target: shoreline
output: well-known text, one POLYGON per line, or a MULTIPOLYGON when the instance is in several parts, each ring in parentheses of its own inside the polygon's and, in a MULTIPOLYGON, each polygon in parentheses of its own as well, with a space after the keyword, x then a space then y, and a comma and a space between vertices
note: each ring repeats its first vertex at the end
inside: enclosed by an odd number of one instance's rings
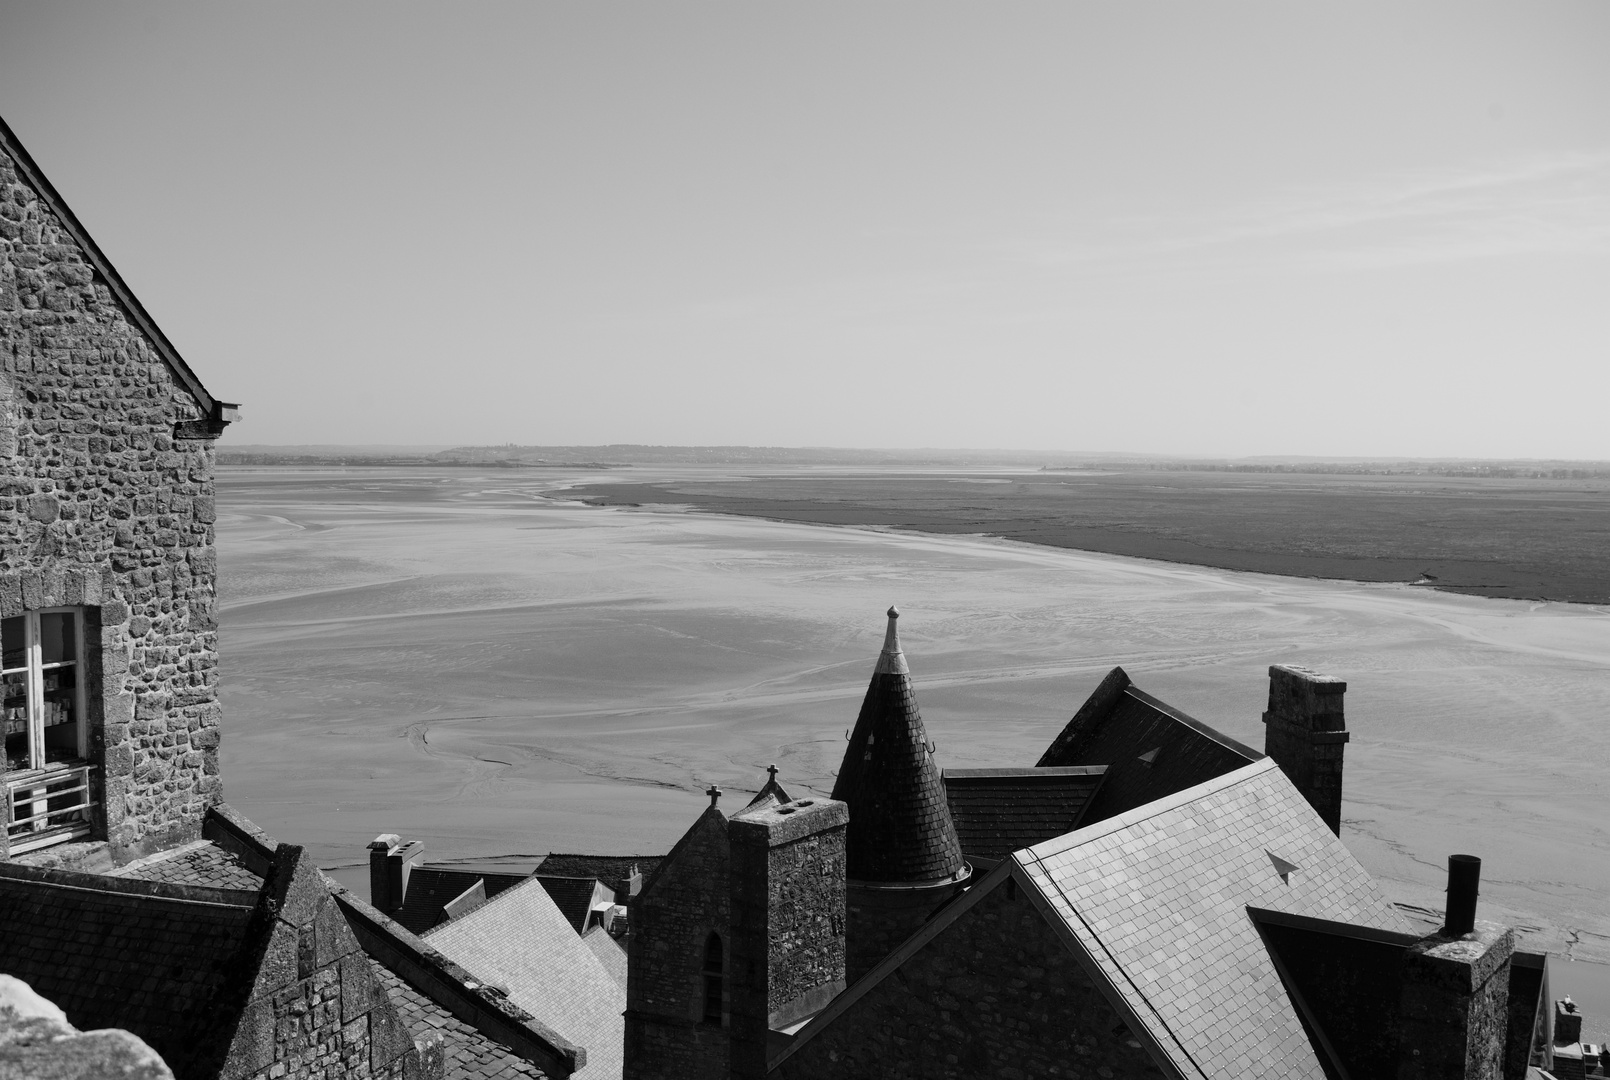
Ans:
MULTIPOLYGON (((1496 560, 1417 556, 1397 551, 1320 553, 1260 550, 1253 546, 1215 546, 1184 535, 1163 535, 1164 526, 1146 529, 1121 520, 1082 524, 1047 519, 1043 514, 1011 520, 963 519, 973 507, 905 509, 843 499, 758 497, 701 490, 732 481, 624 480, 608 483, 585 482, 546 493, 551 497, 597 507, 685 506, 701 512, 789 524, 863 527, 933 536, 969 536, 1023 544, 1045 549, 1078 551, 1206 569, 1261 574, 1303 580, 1397 585, 1455 595, 1594 608, 1610 605, 1610 566, 1591 568, 1601 573, 1569 575, 1538 564, 1506 565, 1496 560)), ((1391 543, 1371 536, 1355 545, 1391 543)))

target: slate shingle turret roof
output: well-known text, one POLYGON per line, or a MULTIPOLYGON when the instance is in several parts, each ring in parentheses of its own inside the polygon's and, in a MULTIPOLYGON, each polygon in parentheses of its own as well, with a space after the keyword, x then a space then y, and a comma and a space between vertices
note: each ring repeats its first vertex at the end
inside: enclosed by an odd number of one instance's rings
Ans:
POLYGON ((886 639, 848 745, 831 797, 849 804, 850 820, 846 837, 847 876, 852 882, 903 884, 930 883, 951 879, 962 872, 964 865, 961 845, 947 804, 944 785, 932 755, 896 627, 898 611, 890 607, 886 639))
POLYGON ((1088 826, 1263 759, 1264 755, 1137 689, 1121 667, 1114 667, 1037 762, 1038 766, 1106 765, 1104 780, 1081 821, 1088 826))

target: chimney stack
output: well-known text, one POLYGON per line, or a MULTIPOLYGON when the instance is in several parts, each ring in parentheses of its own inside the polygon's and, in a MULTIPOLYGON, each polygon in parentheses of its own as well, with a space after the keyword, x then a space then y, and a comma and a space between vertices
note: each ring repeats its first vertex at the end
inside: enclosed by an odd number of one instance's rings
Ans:
POLYGON ((1262 715, 1266 728, 1265 752, 1277 764, 1335 834, 1340 834, 1343 752, 1350 735, 1346 730, 1342 705, 1347 683, 1297 666, 1276 665, 1269 668, 1270 682, 1268 710, 1262 715))
POLYGON ((413 866, 421 861, 424 851, 423 844, 417 841, 404 844, 398 834, 380 834, 368 846, 370 857, 370 902, 377 910, 392 918, 404 903, 409 877, 413 866))
POLYGON ((1515 934, 1507 927, 1474 919, 1481 860, 1468 854, 1449 857, 1447 923, 1442 930, 1408 947, 1404 963, 1399 1010, 1399 1080, 1497 1080, 1502 1074, 1508 1030, 1508 995, 1515 934))
POLYGON ((1445 936, 1460 937, 1472 932, 1474 928, 1481 866, 1481 860, 1473 855, 1457 854, 1448 857, 1448 881, 1445 925, 1442 932, 1445 936))

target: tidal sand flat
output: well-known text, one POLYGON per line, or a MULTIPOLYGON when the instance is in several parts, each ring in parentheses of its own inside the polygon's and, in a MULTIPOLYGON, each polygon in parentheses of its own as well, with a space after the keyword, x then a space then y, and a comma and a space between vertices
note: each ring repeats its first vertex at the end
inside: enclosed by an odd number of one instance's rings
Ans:
MULTIPOLYGON (((1483 914, 1527 926, 1532 947, 1610 962, 1610 776, 1610 611, 1590 606, 1496 600, 1416 589, 1213 570, 988 539, 794 524, 662 508, 599 508, 541 494, 598 478, 505 469, 221 469, 219 478, 225 797, 280 839, 307 845, 323 865, 356 864, 377 832, 401 832, 440 858, 573 851, 663 853, 701 810, 712 782, 741 800, 774 761, 788 786, 826 794, 882 639, 884 608, 896 603, 922 709, 942 766, 1030 765, 1109 668, 1122 664, 1141 688, 1258 748, 1270 663, 1298 663, 1349 680, 1343 839, 1397 899, 1440 911, 1447 854, 1464 850, 1484 857, 1483 914)), ((681 472, 622 471, 622 481, 685 482, 681 472)))
POLYGON ((898 472, 815 468, 728 477, 692 472, 670 483, 600 483, 578 487, 576 495, 597 505, 685 503, 720 512, 800 522, 889 526, 945 535, 980 534, 1044 545, 1149 558, 1215 568, 1356 581, 1415 582, 1442 591, 1494 597, 1610 604, 1610 480, 1579 470, 1558 469, 1548 476, 1202 470, 1173 472, 1131 468, 1112 471, 907 469, 898 472))

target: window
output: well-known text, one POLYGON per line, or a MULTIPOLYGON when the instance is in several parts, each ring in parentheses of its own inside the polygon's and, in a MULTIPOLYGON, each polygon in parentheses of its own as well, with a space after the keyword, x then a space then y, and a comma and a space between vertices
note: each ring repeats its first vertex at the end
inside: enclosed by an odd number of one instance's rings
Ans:
POLYGON ((706 940, 703 970, 704 994, 703 1022, 720 1025, 723 1015, 723 973, 724 965, 723 944, 718 934, 712 932, 706 940))
POLYGON ((0 620, 0 708, 4 726, 5 795, 9 802, 9 834, 13 853, 88 832, 89 789, 87 764, 88 738, 83 660, 83 610, 63 608, 32 612, 0 620))

